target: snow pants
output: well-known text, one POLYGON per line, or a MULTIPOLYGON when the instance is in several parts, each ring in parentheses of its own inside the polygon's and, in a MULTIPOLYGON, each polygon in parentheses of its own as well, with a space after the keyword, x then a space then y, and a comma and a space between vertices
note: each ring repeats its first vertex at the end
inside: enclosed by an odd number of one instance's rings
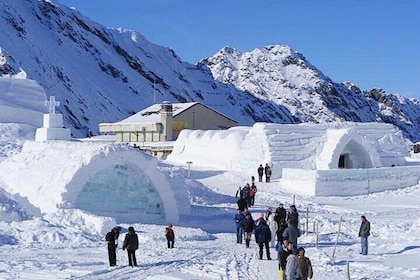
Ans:
POLYGON ((136 257, 135 252, 135 250, 127 250, 129 263, 129 266, 136 267, 137 265, 136 257))
POLYGON ((270 260, 271 258, 270 253, 269 242, 260 242, 259 244, 258 242, 259 248, 259 258, 262 259, 263 257, 263 251, 265 245, 267 259, 270 260))
POLYGON ((174 240, 167 240, 167 244, 168 248, 174 248, 174 240))
POLYGON ((112 266, 116 266, 116 247, 114 242, 108 242, 108 253, 109 265, 112 266))

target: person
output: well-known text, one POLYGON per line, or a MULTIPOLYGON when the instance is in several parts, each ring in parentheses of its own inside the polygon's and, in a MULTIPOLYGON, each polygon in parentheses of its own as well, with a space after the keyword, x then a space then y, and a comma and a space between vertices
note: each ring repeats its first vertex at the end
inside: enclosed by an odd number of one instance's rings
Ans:
POLYGON ((167 240, 167 244, 168 248, 174 248, 175 236, 173 228, 173 226, 170 222, 166 228, 165 235, 165 236, 167 240))
POLYGON ((89 128, 87 134, 88 138, 94 137, 93 136, 93 134, 91 130, 89 128))
POLYGON ((278 251, 277 257, 280 274, 280 279, 282 280, 284 279, 285 269, 286 271, 287 258, 293 251, 293 243, 289 241, 286 239, 284 239, 282 244, 278 251))
POLYGON ((284 231, 287 227, 286 219, 287 217, 286 209, 283 207, 283 203, 279 203, 279 207, 276 208, 275 213, 274 219, 277 223, 278 225, 278 229, 276 233, 277 235, 277 240, 280 241, 282 240, 282 235, 284 231))
POLYGON ((309 258, 305 256, 305 250, 303 247, 299 247, 298 252, 297 258, 298 270, 298 274, 299 280, 303 280, 312 279, 313 275, 313 271, 311 262, 309 258))
POLYGON ((253 176, 251 176, 251 185, 255 184, 255 177, 253 176))
POLYGON ((249 213, 250 216, 250 218, 253 222, 254 221, 251 213, 248 208, 245 208, 243 212, 243 213, 246 217, 249 213))
POLYGON ((108 253, 109 265, 112 266, 116 266, 116 249, 118 245, 118 243, 119 233, 121 228, 117 226, 112 229, 106 234, 105 239, 107 241, 108 253))
POLYGON ((358 236, 361 238, 361 253, 359 254, 366 255, 368 254, 368 238, 370 235, 370 223, 363 214, 361 217, 361 223, 358 236))
POLYGON ((254 206, 255 200, 255 196, 257 192, 257 188, 255 184, 256 183, 252 183, 251 187, 250 188, 250 206, 254 206))
POLYGON ((271 247, 275 248, 276 234, 278 230, 278 225, 276 221, 274 221, 274 215, 269 215, 267 224, 268 224, 269 227, 271 232, 271 247))
POLYGON ((245 216, 240 209, 237 209, 237 213, 235 214, 233 219, 235 220, 236 228, 236 236, 237 242, 238 244, 242 244, 243 233, 243 229, 241 225, 241 223, 245 218, 245 216))
POLYGON ((235 197, 237 198, 241 198, 243 195, 241 186, 239 186, 238 190, 236 192, 235 197))
POLYGON ((287 222, 291 222, 296 228, 299 228, 299 215, 297 211, 297 209, 295 205, 292 205, 291 204, 289 213, 287 215, 287 222))
POLYGON ((249 184, 247 183, 242 189, 242 195, 245 200, 246 200, 247 204, 247 208, 251 207, 250 206, 251 199, 250 196, 251 189, 249 184))
POLYGON ((266 163, 264 170, 265 174, 265 178, 267 183, 270 182, 270 178, 272 174, 272 172, 270 166, 266 163))
POLYGON ((264 171, 264 168, 261 163, 257 170, 258 175, 259 179, 259 182, 262 182, 262 179, 264 171))
POLYGON ((135 252, 138 248, 139 243, 138 239, 138 235, 135 232, 134 228, 131 225, 128 229, 128 232, 125 237, 123 245, 123 250, 127 249, 129 264, 129 266, 136 267, 137 263, 136 259, 135 252))
POLYGON ((283 238, 288 240, 293 243, 293 252, 296 253, 297 253, 297 240, 299 236, 300 238, 300 232, 289 220, 288 225, 288 227, 284 230, 283 234, 283 238))
POLYGON ((249 248, 252 232, 254 230, 255 224, 250 213, 248 213, 245 215, 245 219, 240 222, 242 223, 240 223, 244 231, 244 235, 246 248, 249 248))
POLYGON ((263 250, 265 246, 266 251, 266 255, 268 260, 271 260, 270 252, 269 243, 271 240, 271 232, 269 227, 264 219, 264 214, 261 214, 259 218, 259 222, 255 229, 255 237, 257 244, 258 242, 259 250, 259 259, 262 260, 263 258, 263 250))
POLYGON ((247 201, 244 199, 246 198, 240 197, 237 202, 238 209, 242 211, 244 211, 247 207, 247 201))
POLYGON ((286 263, 285 276, 286 280, 299 280, 297 273, 298 264, 297 263, 297 258, 295 254, 292 253, 287 256, 286 263))
POLYGON ((268 208, 266 211, 265 216, 265 218, 267 221, 272 213, 272 209, 273 208, 269 207, 268 208))

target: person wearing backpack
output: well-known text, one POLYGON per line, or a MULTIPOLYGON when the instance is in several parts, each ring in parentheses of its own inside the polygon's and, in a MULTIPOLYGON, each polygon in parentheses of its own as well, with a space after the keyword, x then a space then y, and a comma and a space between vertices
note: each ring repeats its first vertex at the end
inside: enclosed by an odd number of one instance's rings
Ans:
POLYGON ((118 241, 119 233, 121 228, 119 227, 114 227, 113 229, 106 234, 105 239, 107 242, 108 249, 108 253, 109 265, 112 266, 116 266, 116 249, 118 245, 118 241))

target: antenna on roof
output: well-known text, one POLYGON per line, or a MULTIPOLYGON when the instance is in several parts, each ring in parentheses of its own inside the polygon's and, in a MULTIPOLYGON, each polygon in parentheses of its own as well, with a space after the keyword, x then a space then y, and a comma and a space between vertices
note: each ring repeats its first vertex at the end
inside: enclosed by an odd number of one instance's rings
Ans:
POLYGON ((153 88, 154 102, 155 105, 156 103, 156 97, 155 84, 155 80, 154 78, 153 88))

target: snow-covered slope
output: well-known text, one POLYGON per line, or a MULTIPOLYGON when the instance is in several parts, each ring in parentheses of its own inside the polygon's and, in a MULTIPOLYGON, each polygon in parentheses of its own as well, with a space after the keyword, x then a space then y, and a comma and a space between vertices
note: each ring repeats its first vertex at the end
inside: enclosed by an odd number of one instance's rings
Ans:
MULTIPOLYGON (((145 164, 154 171, 149 173, 154 182, 161 172, 179 193, 190 197, 191 214, 184 217, 183 221, 174 224, 176 240, 174 249, 166 249, 165 225, 154 222, 150 224, 140 223, 140 219, 132 223, 118 223, 122 228, 117 251, 117 267, 108 267, 107 245, 104 239, 105 232, 116 225, 115 219, 108 216, 99 216, 77 207, 68 209, 61 208, 47 214, 40 213, 54 202, 50 198, 61 192, 64 183, 78 178, 82 180, 113 158, 117 161, 118 153, 100 153, 108 157, 91 156, 98 146, 112 147, 108 144, 69 142, 26 143, 23 153, 19 154, 21 142, 27 139, 33 139, 33 127, 28 119, 23 119, 23 123, 0 123, 0 155, 8 158, 0 162, 0 172, 10 179, 0 180, 0 279, 43 279, 145 279, 152 280, 171 279, 175 280, 194 279, 278 279, 278 265, 274 248, 270 248, 273 260, 258 260, 258 248, 253 234, 250 249, 236 242, 233 215, 236 211, 236 200, 234 196, 238 187, 248 183, 253 172, 229 172, 218 169, 205 168, 200 162, 202 156, 199 151, 204 147, 215 147, 215 133, 209 132, 203 136, 201 146, 187 158, 193 162, 189 173, 185 161, 173 166, 165 162, 157 162, 157 167, 153 164, 145 164), (139 235, 138 268, 128 267, 127 256, 121 247, 128 226, 133 226, 139 235), (77 168, 86 172, 80 173, 68 172, 77 168), (36 195, 40 197, 37 203, 30 203, 36 195), (41 186, 45 194, 39 191, 41 186)), ((275 208, 281 201, 287 207, 293 203, 297 206, 303 224, 308 216, 309 231, 298 238, 299 246, 305 247, 307 256, 311 258, 315 273, 313 279, 335 279, 339 280, 350 279, 420 279, 420 250, 419 246, 420 210, 418 203, 420 196, 420 185, 397 190, 358 196, 349 196, 348 190, 343 190, 344 197, 315 197, 297 194, 293 197, 288 188, 280 188, 277 179, 270 183, 257 183, 258 189, 255 204, 251 211, 255 219, 269 207, 275 208), (361 215, 366 215, 372 224, 368 257, 359 255, 360 241, 357 235, 361 215), (340 227, 342 234, 336 235, 340 227), (337 239, 338 247, 333 248, 337 239)), ((18 114, 22 108, 33 108, 34 101, 39 100, 39 94, 31 95, 33 81, 23 79, 22 88, 23 94, 17 96, 6 106, 12 115, 18 114)), ((226 131, 219 132, 230 142, 228 146, 219 146, 214 152, 234 155, 236 151, 230 147, 243 142, 245 128, 237 127, 233 137, 228 136, 226 131)), ((123 159, 145 157, 136 149, 115 144, 115 148, 123 159)), ((111 176, 107 173, 105 178, 120 191, 128 187, 123 181, 112 184, 111 176)), ((100 201, 109 196, 101 189, 96 192, 96 199, 100 201)), ((411 154, 412 165, 420 162, 420 157, 411 154)), ((215 157, 208 157, 206 161, 214 161, 215 157)))
POLYGON ((27 77, 37 81, 45 90, 48 96, 55 95, 62 105, 57 111, 63 114, 65 125, 72 129, 73 136, 84 136, 87 130, 98 131, 98 123, 119 121, 156 102, 167 100, 174 102, 196 101, 201 102, 237 120, 240 125, 250 125, 257 121, 284 123, 314 122, 319 123, 341 120, 365 122, 372 121, 392 123, 398 126, 411 141, 420 141, 420 105, 419 101, 387 93, 379 89, 363 91, 351 83, 335 83, 313 66, 300 54, 285 46, 269 46, 242 54, 231 48, 224 48, 212 57, 206 58, 196 65, 185 63, 170 49, 153 44, 134 31, 122 29, 109 29, 54 0, 2 0, 0 4, 0 23, 2 27, 0 34, 0 75, 27 77))

